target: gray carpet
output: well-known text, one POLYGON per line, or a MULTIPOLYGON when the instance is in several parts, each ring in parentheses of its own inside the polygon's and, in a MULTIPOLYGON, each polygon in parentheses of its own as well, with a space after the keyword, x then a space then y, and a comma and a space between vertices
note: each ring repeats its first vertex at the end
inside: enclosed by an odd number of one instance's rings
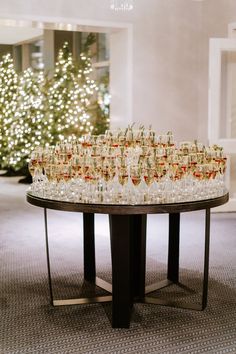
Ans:
MULTIPOLYGON (((19 185, 16 178, 0 178, 0 312, 1 316, 0 327, 0 354, 34 353, 236 353, 236 291, 235 287, 236 271, 236 221, 235 214, 212 214, 210 263, 209 304, 204 312, 198 312, 144 304, 135 304, 130 329, 112 329, 110 324, 111 304, 100 304, 53 308, 49 306, 43 221, 43 213, 41 209, 28 205, 24 200, 25 186, 19 185)), ((77 297, 82 294, 105 293, 82 282, 82 216, 78 214, 49 211, 49 229, 54 291, 57 298, 77 297)), ((199 291, 201 288, 201 274, 203 263, 203 242, 204 224, 202 211, 183 215, 181 229, 181 281, 199 291)), ((147 284, 158 279, 165 279, 167 252, 167 216, 148 216, 147 274, 147 284)), ((110 259, 107 217, 97 215, 96 220, 97 273, 105 279, 110 280, 110 259)), ((183 302, 187 301, 198 302, 201 298, 197 295, 187 294, 174 286, 153 295, 178 299, 183 302)))

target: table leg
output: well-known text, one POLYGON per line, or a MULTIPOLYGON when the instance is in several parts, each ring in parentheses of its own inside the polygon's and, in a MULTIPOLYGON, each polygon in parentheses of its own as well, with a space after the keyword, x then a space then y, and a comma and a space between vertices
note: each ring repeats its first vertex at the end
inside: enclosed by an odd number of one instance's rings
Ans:
POLYGON ((147 215, 131 215, 131 229, 132 241, 131 239, 132 245, 132 263, 133 285, 133 296, 139 299, 143 299, 145 296, 145 283, 146 261, 146 225, 147 215))
POLYGON ((112 328, 128 328, 130 324, 130 314, 132 305, 131 268, 131 241, 132 219, 129 215, 109 215, 110 227, 111 246, 112 264, 112 328))
POLYGON ((48 277, 49 286, 50 302, 52 306, 54 305, 53 301, 53 297, 52 282, 51 275, 50 258, 49 250, 48 233, 47 215, 47 210, 48 209, 44 208, 44 214, 45 232, 46 250, 47 263, 48 277))
POLYGON ((205 242, 204 261, 204 265, 203 284, 202 305, 202 310, 204 310, 205 309, 207 305, 208 289, 208 285, 209 265, 209 257, 210 237, 210 209, 206 209, 205 220, 205 242))
POLYGON ((96 274, 95 253, 95 248, 94 227, 94 214, 92 213, 83 213, 83 217, 84 243, 84 279, 90 281, 95 281, 96 274))
POLYGON ((168 262, 167 279, 175 283, 178 283, 179 279, 179 242, 180 220, 180 214, 178 213, 170 213, 169 216, 169 239, 168 258, 168 262))
MULTIPOLYGON (((186 290, 194 293, 195 291, 182 284, 178 282, 179 272, 179 223, 180 219, 179 214, 170 214, 170 219, 169 244, 168 267, 168 280, 163 281, 152 285, 146 288, 146 293, 152 292, 172 284, 174 283, 186 290)), ((204 260, 203 283, 203 288, 202 295, 201 304, 193 304, 189 303, 181 304, 177 302, 173 301, 168 301, 164 299, 159 299, 154 297, 146 296, 143 302, 148 303, 157 304, 188 309, 201 311, 205 309, 207 305, 208 289, 209 263, 210 232, 210 209, 206 209, 205 220, 205 239, 204 260)))
MULTIPOLYGON (((98 303, 105 302, 109 302, 112 300, 112 296, 98 296, 87 298, 58 299, 54 300, 53 295, 52 282, 50 262, 49 244, 48 235, 47 214, 47 210, 45 207, 44 210, 45 232, 46 248, 47 264, 48 276, 49 286, 50 298, 50 302, 52 306, 62 306, 82 304, 98 303)), ((88 235, 89 240, 86 244, 86 251, 87 251, 86 255, 90 254, 94 260, 94 265, 95 265, 94 249, 92 240, 95 238, 90 236, 95 234, 92 232, 88 233, 93 229, 92 227, 94 219, 94 215, 90 213, 93 217, 85 216, 85 229, 88 235), (88 221, 92 221, 91 223, 88 221)), ((91 268, 87 266, 90 264, 86 260, 86 267, 87 275, 90 276, 94 274, 93 269, 95 273, 95 266, 91 268)), ((99 279, 100 283, 99 283, 101 287, 106 286, 106 289, 109 284, 99 279)))

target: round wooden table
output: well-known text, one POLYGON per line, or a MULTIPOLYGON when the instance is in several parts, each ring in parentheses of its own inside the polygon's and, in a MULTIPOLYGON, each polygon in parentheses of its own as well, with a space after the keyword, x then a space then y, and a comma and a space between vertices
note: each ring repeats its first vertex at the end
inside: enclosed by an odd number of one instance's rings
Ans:
POLYGON ((76 203, 40 198, 27 192, 27 201, 33 205, 44 208, 47 261, 51 304, 54 306, 82 304, 100 302, 112 301, 112 327, 117 328, 128 328, 130 323, 130 316, 132 308, 134 302, 150 303, 199 310, 203 310, 207 304, 209 257, 210 225, 210 209, 224 204, 228 201, 229 197, 227 191, 224 195, 211 199, 187 202, 164 204, 128 205, 117 205, 95 204, 76 203), (83 212, 84 232, 84 279, 93 283, 111 293, 112 295, 89 298, 55 300, 53 297, 48 240, 47 209, 76 212, 83 212), (152 297, 148 294, 156 290, 175 283, 188 291, 188 288, 179 282, 179 255, 180 223, 180 213, 185 212, 197 211, 198 210, 205 210, 205 243, 202 300, 201 305, 193 304, 178 305, 175 301, 167 301, 152 297), (147 214, 162 214, 169 213, 169 239, 167 273, 167 279, 163 281, 145 287, 146 259, 146 230, 147 214), (96 276, 94 230, 94 217, 96 213, 109 214, 111 246, 112 266, 112 285, 96 276))

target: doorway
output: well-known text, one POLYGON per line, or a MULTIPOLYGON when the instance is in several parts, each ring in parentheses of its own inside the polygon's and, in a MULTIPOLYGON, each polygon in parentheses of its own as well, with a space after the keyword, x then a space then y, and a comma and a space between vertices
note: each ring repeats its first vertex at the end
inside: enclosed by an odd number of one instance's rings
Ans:
POLYGON ((109 34, 110 60, 110 68, 109 66, 110 76, 109 85, 111 97, 110 108, 110 123, 111 127, 124 127, 128 124, 132 123, 132 72, 133 60, 132 55, 133 49, 132 25, 128 23, 117 22, 89 21, 88 23, 84 20, 65 22, 55 23, 53 18, 51 22, 49 17, 47 22, 43 22, 41 18, 35 18, 32 21, 28 20, 0 19, 0 26, 2 31, 4 31, 4 27, 11 29, 15 33, 33 30, 42 32, 59 30, 61 31, 88 32, 105 33, 109 34), (17 31, 18 28, 22 31, 17 31))
POLYGON ((210 39, 209 68, 209 103, 208 126, 208 138, 210 144, 218 144, 223 147, 228 157, 226 180, 227 187, 230 193, 230 200, 228 204, 218 209, 218 211, 236 211, 236 36, 233 38, 214 38, 210 39))

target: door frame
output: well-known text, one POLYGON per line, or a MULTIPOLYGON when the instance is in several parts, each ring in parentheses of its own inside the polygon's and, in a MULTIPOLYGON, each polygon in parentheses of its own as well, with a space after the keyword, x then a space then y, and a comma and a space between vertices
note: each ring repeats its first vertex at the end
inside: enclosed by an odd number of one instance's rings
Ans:
POLYGON ((56 30, 94 32, 104 32, 110 34, 110 92, 111 96, 110 107, 110 124, 112 128, 120 127, 124 127, 133 122, 133 26, 131 23, 123 22, 100 21, 94 20, 87 20, 78 18, 58 17, 30 16, 12 15, 10 19, 2 14, 0 16, 0 25, 18 27, 22 27, 39 28, 45 30, 56 30))
MULTIPOLYGON (((209 144, 218 144, 222 146, 227 154, 229 154, 233 152, 236 153, 236 139, 228 138, 221 138, 220 133, 221 100, 221 90, 222 82, 221 77, 222 57, 222 53, 226 51, 236 51, 236 38, 210 38, 209 57, 209 82, 208 105, 208 138, 209 144)), ((236 197, 231 197, 228 203, 221 207, 214 209, 216 211, 236 211, 236 197)), ((226 176, 226 184, 229 188, 230 180, 230 160, 228 164, 226 176)))

